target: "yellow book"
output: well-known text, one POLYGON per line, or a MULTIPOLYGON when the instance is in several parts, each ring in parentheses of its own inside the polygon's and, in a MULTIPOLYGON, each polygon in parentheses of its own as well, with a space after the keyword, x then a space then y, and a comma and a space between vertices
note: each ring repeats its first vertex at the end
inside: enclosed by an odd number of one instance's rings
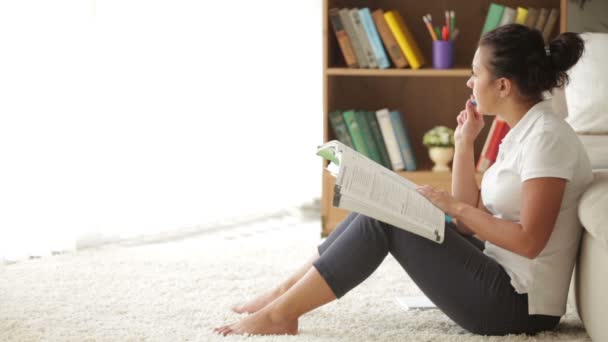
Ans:
POLYGON ((528 15, 528 10, 525 8, 521 7, 517 7, 517 11, 515 23, 524 25, 526 21, 527 13, 528 15))
POLYGON ((386 21, 398 44, 412 69, 417 69, 426 63, 425 62, 424 57, 412 35, 400 14, 396 11, 391 10, 386 12, 384 15, 386 21))

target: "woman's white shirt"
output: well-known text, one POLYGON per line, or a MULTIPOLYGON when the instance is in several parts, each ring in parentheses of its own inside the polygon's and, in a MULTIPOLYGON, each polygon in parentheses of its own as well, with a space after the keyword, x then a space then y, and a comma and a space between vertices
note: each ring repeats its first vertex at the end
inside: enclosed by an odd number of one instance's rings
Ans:
POLYGON ((543 177, 555 177, 567 180, 563 199, 554 229, 546 246, 535 259, 529 259, 486 241, 484 253, 498 261, 510 276, 512 285, 518 293, 527 293, 529 314, 539 314, 560 316, 565 313, 568 290, 577 253, 582 229, 577 213, 578 200, 593 178, 591 167, 586 151, 573 129, 562 119, 553 114, 550 101, 542 101, 532 107, 516 125, 512 127, 500 145, 496 161, 483 175, 481 190, 484 206, 496 217, 520 223, 522 183, 528 179, 543 177))

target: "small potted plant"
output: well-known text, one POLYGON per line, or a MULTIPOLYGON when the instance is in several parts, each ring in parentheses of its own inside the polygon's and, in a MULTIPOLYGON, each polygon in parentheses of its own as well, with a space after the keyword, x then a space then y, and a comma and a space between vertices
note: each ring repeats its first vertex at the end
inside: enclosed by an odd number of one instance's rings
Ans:
POLYGON ((429 154, 430 158, 435 164, 431 170, 439 172, 445 171, 449 171, 448 163, 452 160, 454 153, 454 130, 444 126, 436 126, 424 134, 423 139, 423 144, 429 148, 429 154))

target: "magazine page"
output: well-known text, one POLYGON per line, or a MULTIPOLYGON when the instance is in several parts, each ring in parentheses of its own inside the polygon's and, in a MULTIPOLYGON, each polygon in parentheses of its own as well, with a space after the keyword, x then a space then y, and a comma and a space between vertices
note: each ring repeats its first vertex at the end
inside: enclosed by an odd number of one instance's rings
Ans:
POLYGON ((440 243, 443 242, 445 214, 415 190, 416 185, 403 177, 378 164, 352 149, 344 145, 338 145, 339 171, 337 176, 334 200, 334 205, 349 210, 358 212, 420 235, 440 243))

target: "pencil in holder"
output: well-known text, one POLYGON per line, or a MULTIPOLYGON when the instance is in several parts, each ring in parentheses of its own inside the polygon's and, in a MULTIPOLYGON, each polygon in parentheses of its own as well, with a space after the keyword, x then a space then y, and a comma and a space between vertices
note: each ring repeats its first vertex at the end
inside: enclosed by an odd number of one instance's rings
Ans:
POLYGON ((433 68, 438 69, 448 69, 453 67, 454 54, 453 53, 453 40, 435 40, 432 42, 433 68))

